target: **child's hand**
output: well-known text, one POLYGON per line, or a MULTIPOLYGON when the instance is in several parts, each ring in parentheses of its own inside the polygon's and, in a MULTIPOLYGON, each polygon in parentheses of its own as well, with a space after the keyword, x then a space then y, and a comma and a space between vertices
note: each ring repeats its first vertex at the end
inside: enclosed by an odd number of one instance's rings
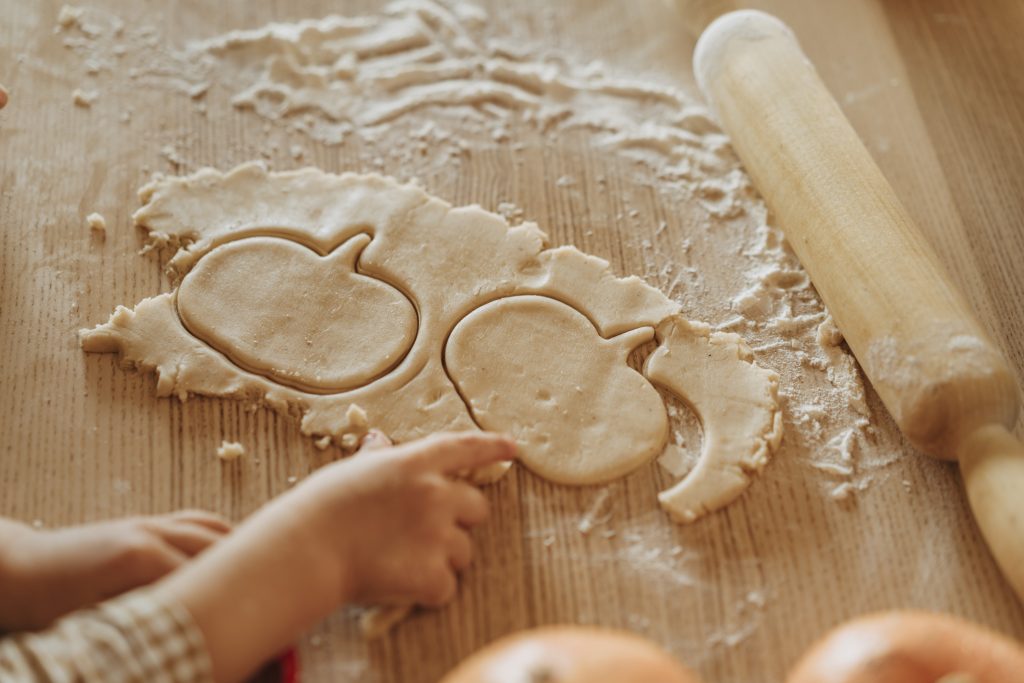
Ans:
POLYGON ((342 595, 345 601, 369 604, 420 604, 437 607, 453 598, 456 588, 456 575, 471 563, 472 551, 469 529, 485 520, 489 511, 486 498, 476 487, 458 478, 461 472, 515 457, 515 443, 504 437, 481 433, 441 434, 394 448, 380 433, 371 433, 358 456, 331 465, 299 487, 294 495, 322 501, 321 519, 341 562, 342 595))
POLYGON ((516 456, 513 440, 485 432, 438 435, 392 448, 378 435, 371 438, 367 448, 354 457, 328 465, 251 516, 222 544, 158 584, 156 590, 187 608, 203 632, 217 681, 238 681, 312 625, 345 602, 439 605, 454 596, 457 572, 470 563, 471 551, 468 529, 486 518, 488 504, 481 493, 457 475, 516 456))
POLYGON ((0 603, 0 630, 25 630, 42 628, 64 614, 157 580, 212 544, 229 530, 229 524, 212 514, 196 511, 182 511, 166 515, 120 519, 60 529, 38 531, 21 524, 0 520, 0 587, 3 593, 0 603))

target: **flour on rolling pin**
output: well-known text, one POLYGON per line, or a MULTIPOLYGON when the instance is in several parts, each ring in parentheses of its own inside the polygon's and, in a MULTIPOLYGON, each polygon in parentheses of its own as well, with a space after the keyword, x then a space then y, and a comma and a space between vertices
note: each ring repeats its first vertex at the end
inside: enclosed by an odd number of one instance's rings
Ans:
MULTIPOLYGON (((930 388, 922 383, 922 377, 927 376, 932 386, 939 386, 957 374, 972 369, 982 374, 998 360, 998 356, 983 340, 973 335, 950 333, 950 327, 937 320, 923 337, 920 353, 907 353, 905 348, 899 348, 894 338, 882 336, 871 342, 864 359, 864 365, 875 373, 880 384, 888 384, 902 391, 926 391, 930 388), (924 341, 931 342, 935 340, 944 340, 945 353, 940 364, 928 373, 923 373, 920 368, 923 362, 921 356, 925 354, 924 341)), ((901 406, 897 405, 894 412, 896 418, 901 419, 901 406)))

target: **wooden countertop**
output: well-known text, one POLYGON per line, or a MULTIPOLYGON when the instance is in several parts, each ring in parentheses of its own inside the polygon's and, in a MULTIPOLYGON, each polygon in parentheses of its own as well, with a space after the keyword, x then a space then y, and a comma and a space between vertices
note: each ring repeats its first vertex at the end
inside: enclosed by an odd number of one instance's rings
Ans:
MULTIPOLYGON (((949 611, 1024 637, 1024 610, 1003 581, 977 535, 954 467, 919 456, 897 436, 875 400, 879 436, 870 448, 896 456, 885 478, 845 507, 826 499, 801 463, 774 461, 740 502, 689 527, 671 526, 650 502, 661 481, 652 468, 612 487, 616 537, 580 537, 575 527, 595 492, 559 488, 519 471, 489 490, 495 517, 478 536, 480 560, 450 608, 416 616, 383 641, 368 645, 359 640, 351 613, 340 612, 302 641, 303 664, 309 680, 430 682, 480 645, 507 632, 537 624, 572 621, 632 628, 664 644, 715 683, 777 680, 810 641, 841 619, 888 607, 921 607, 949 611)), ((70 105, 76 65, 51 32, 60 3, 0 0, 0 80, 12 93, 0 122, 0 514, 53 526, 120 515, 203 506, 237 519, 326 460, 288 419, 222 399, 155 399, 153 378, 121 370, 113 357, 82 355, 74 331, 104 319, 116 303, 130 304, 165 287, 158 260, 136 257, 141 238, 129 226, 137 188, 153 170, 169 170, 159 151, 170 140, 179 144, 186 172, 204 164, 226 168, 260 155, 263 120, 233 109, 199 120, 190 101, 156 91, 122 92, 85 112, 70 105), (223 437, 251 444, 252 465, 226 468, 212 454, 223 437), (106 244, 92 242, 83 219, 94 210, 105 215, 111 227, 106 244), (131 101, 133 124, 115 126, 117 111, 131 101)), ((1016 0, 832 0, 762 0, 749 5, 776 13, 792 27, 869 148, 1024 379, 1024 6, 1016 0)), ((568 24, 544 28, 553 36, 588 34, 607 61, 655 64, 689 84, 689 40, 659 2, 577 2, 568 24)), ((454 202, 492 206, 509 197, 550 232, 555 243, 571 242, 610 259, 620 272, 640 272, 641 256, 601 247, 615 234, 598 235, 590 244, 575 225, 603 222, 598 208, 547 203, 540 173, 507 175, 485 159, 474 178, 424 177, 428 189, 454 202)), ((279 20, 370 11, 376 3, 298 0, 288 3, 134 3, 129 10, 113 0, 94 1, 129 18, 146 15, 176 40, 279 20)), ((361 165, 352 149, 317 146, 305 161, 333 171, 361 165)), ((277 169, 296 165, 284 149, 273 161, 277 169)))

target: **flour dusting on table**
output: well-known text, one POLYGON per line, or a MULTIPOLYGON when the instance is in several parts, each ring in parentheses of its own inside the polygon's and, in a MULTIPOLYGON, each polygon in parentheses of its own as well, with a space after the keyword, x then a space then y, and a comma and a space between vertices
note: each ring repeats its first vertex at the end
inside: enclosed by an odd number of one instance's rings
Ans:
MULTIPOLYGON (((481 150, 507 150, 512 164, 522 164, 525 151, 565 140, 583 140, 593 153, 617 158, 629 172, 628 186, 614 185, 606 177, 588 178, 606 193, 621 193, 626 208, 610 220, 648 228, 623 246, 645 256, 644 278, 682 304, 686 317, 708 321, 716 331, 739 333, 753 348, 757 363, 778 371, 787 433, 777 458, 803 462, 826 498, 845 501, 869 485, 890 462, 871 459, 862 445, 872 432, 862 379, 832 320, 708 110, 692 92, 672 84, 675 75, 626 73, 578 51, 544 44, 514 20, 515 7, 494 16, 469 3, 404 0, 364 16, 328 16, 228 32, 175 47, 155 30, 88 7, 62 10, 57 29, 66 47, 81 56, 90 91, 104 92, 82 116, 102 115, 114 74, 127 73, 132 86, 173 91, 200 116, 209 116, 208 101, 226 96, 235 108, 265 118, 264 132, 270 152, 288 135, 282 148, 296 162, 311 163, 318 147, 348 145, 357 150, 366 170, 383 170, 411 177, 444 167, 455 173, 481 150), (656 215, 634 198, 655 193, 666 215, 656 215)), ((635 521, 624 527, 604 496, 590 493, 578 513, 528 535, 542 558, 558 549, 569 533, 604 546, 620 561, 663 575, 682 590, 700 590, 704 582, 688 569, 686 556, 671 556, 635 521)), ((699 425, 685 408, 672 411, 673 443, 661 460, 672 479, 686 474, 700 448, 699 425)), ((548 183, 553 198, 577 197, 591 168, 582 166, 553 174, 548 183)), ((713 635, 714 645, 729 648, 743 641, 756 622, 743 611, 734 627, 713 635)), ((513 196, 492 207, 515 224, 530 219, 513 196)), ((191 161, 172 144, 161 152, 175 173, 192 167, 191 161)), ((115 112, 125 126, 131 124, 130 109, 115 112)), ((757 613, 756 600, 743 609, 757 613)))

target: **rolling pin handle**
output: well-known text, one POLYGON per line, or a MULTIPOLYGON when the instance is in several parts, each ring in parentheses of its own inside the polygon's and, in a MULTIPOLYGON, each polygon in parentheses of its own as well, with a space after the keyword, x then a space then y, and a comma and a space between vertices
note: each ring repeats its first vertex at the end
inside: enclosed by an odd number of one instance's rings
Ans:
POLYGON ((964 479, 967 495, 977 523, 1000 568, 1019 596, 1024 596, 1024 515, 1021 511, 1020 501, 1024 494, 1024 445, 1002 425, 990 425, 978 429, 963 440, 958 449, 960 467, 964 479))

